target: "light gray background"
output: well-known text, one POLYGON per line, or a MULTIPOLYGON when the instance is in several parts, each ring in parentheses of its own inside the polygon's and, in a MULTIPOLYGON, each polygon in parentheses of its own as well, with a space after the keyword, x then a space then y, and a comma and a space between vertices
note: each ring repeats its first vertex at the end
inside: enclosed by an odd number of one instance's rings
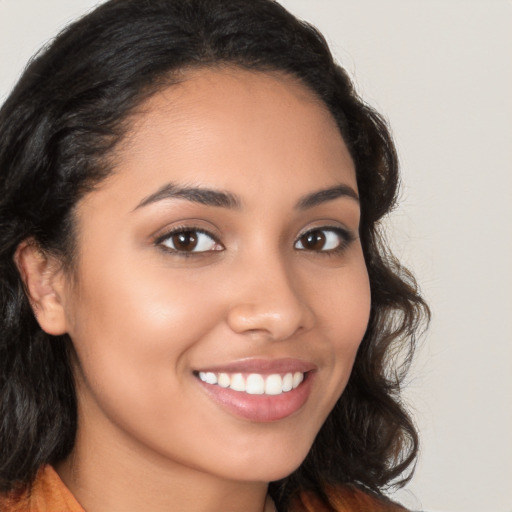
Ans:
MULTIPOLYGON (((314 23, 324 32, 340 62, 349 70, 364 98, 386 115, 393 129, 403 168, 402 200, 388 227, 395 252, 415 271, 434 313, 431 328, 424 340, 405 392, 421 432, 422 452, 413 482, 395 496, 411 508, 443 512, 512 512, 512 270, 512 3, 508 0, 282 0, 292 12, 314 23)), ((4 99, 30 56, 65 24, 95 4, 96 0, 0 0, 0 99, 4 99)))

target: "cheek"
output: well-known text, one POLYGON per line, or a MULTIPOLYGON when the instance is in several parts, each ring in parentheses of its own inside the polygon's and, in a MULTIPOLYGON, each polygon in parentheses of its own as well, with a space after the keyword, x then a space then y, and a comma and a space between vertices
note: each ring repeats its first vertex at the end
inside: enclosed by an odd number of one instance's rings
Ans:
POLYGON ((332 338, 340 341, 340 349, 344 346, 358 346, 365 332, 368 322, 371 305, 371 296, 369 278, 361 248, 357 247, 346 265, 335 272, 326 272, 325 277, 317 273, 316 282, 318 299, 317 310, 317 315, 331 334, 332 338), (319 279, 323 279, 323 286, 319 286, 319 279))
POLYGON ((211 292, 206 295, 201 279, 193 277, 179 279, 179 273, 165 272, 152 261, 124 262, 118 259, 116 265, 110 265, 106 262, 83 269, 81 280, 82 285, 73 309, 73 324, 70 333, 77 354, 78 364, 75 369, 80 407, 82 411, 82 428, 90 432, 104 432, 105 420, 144 443, 175 458, 179 458, 181 451, 168 439, 196 440, 204 434, 204 421, 190 413, 190 406, 197 398, 190 384, 192 378, 190 360, 198 343, 219 321, 220 312, 211 292))
POLYGON ((319 302, 317 312, 317 316, 323 327, 323 331, 329 342, 329 356, 332 362, 333 373, 335 377, 334 382, 336 389, 331 391, 334 397, 339 397, 346 385, 358 350, 367 328, 371 306, 371 298, 369 278, 361 252, 355 263, 348 268, 346 272, 340 272, 326 281, 327 292, 319 302))
POLYGON ((106 380, 109 384, 102 387, 106 390, 128 390, 136 396, 158 385, 168 387, 172 380, 181 378, 187 366, 187 353, 197 340, 210 330, 220 314, 216 309, 216 303, 205 293, 200 279, 187 279, 186 283, 179 280, 179 275, 164 272, 151 261, 123 262, 120 258, 111 266, 107 260, 97 264, 91 258, 91 265, 84 269, 80 277, 81 285, 74 304, 70 309, 70 332, 84 375, 88 381, 97 380, 106 380))
POLYGON ((76 318, 86 322, 104 337, 122 337, 128 334, 130 339, 138 335, 141 343, 150 343, 152 334, 160 333, 165 340, 177 335, 186 337, 192 330, 202 328, 199 321, 208 317, 196 314, 208 303, 208 297, 204 292, 200 279, 180 279, 180 273, 167 270, 150 259, 145 262, 143 258, 133 261, 120 258, 110 263, 103 261, 95 263, 93 259, 80 277, 81 285, 75 310, 78 314, 76 318))

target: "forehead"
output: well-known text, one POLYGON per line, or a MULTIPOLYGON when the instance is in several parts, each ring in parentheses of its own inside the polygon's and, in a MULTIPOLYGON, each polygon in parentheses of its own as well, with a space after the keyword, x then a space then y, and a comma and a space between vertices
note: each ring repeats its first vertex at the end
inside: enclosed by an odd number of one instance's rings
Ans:
POLYGON ((256 72, 229 67, 225 68, 199 69, 188 71, 180 81, 161 90, 140 106, 132 118, 132 123, 127 135, 117 151, 116 166, 109 182, 113 183, 123 181, 139 194, 149 194, 168 180, 186 185, 203 185, 243 192, 250 190, 263 193, 287 182, 291 194, 302 195, 305 189, 328 187, 339 182, 356 187, 354 166, 334 119, 322 101, 310 90, 293 77, 279 72, 256 72))

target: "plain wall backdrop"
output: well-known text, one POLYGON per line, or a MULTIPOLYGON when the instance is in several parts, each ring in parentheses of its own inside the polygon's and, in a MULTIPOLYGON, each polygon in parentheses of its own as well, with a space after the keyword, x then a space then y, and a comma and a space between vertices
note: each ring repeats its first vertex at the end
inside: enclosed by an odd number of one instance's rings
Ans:
MULTIPOLYGON (((413 482, 394 496, 413 509, 440 512, 512 512, 512 67, 512 2, 508 0, 281 0, 295 14, 313 23, 324 33, 339 61, 347 68, 362 96, 388 118, 396 139, 403 171, 402 199, 387 228, 396 254, 414 271, 433 312, 432 326, 422 342, 405 393, 419 428, 423 447, 413 482)), ((0 0, 0 102, 5 98, 31 55, 70 21, 96 4, 96 0, 0 0)))

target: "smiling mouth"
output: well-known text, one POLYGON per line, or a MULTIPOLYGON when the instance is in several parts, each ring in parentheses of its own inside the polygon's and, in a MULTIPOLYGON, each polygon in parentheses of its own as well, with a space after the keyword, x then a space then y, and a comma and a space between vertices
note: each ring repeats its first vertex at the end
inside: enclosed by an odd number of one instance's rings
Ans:
POLYGON ((212 372, 197 372, 197 376, 202 382, 228 389, 238 392, 253 395, 267 395, 274 396, 289 392, 297 388, 303 381, 308 372, 295 371, 281 374, 277 373, 267 375, 256 373, 245 374, 240 373, 212 372))

